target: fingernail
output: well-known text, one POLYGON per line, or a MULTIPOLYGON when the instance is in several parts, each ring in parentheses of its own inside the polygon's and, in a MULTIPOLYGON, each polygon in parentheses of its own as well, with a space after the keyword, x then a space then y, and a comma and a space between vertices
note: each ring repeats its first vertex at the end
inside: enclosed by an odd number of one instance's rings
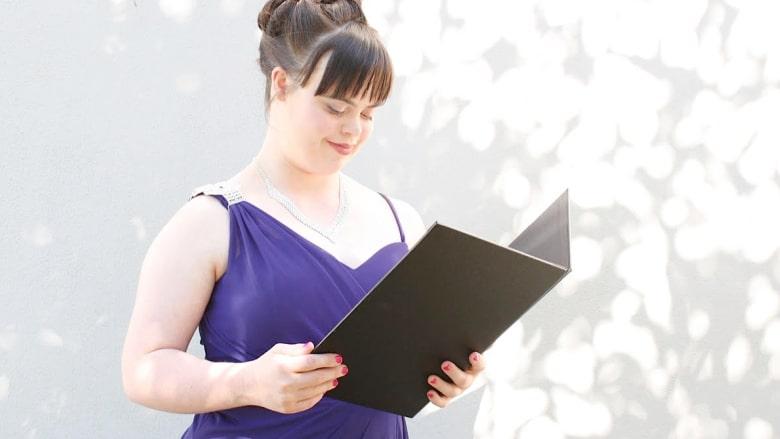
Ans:
POLYGON ((451 367, 452 366, 448 363, 445 363, 442 368, 443 368, 444 371, 449 371, 451 367))
POLYGON ((472 356, 472 361, 477 362, 479 361, 480 357, 478 353, 474 353, 472 356))
POLYGON ((343 375, 347 375, 348 371, 348 367, 347 366, 343 366, 341 369, 342 376, 343 375))
POLYGON ((337 355, 335 359, 338 364, 341 364, 343 361, 343 357, 341 355, 337 355))
POLYGON ((338 385, 338 380, 336 379, 334 379, 332 383, 332 386, 335 387, 338 385))
POLYGON ((427 394, 428 398, 431 399, 434 397, 434 393, 431 391, 430 390, 427 394))
POLYGON ((434 377, 432 377, 429 382, 432 384, 435 384, 437 381, 438 380, 434 377))

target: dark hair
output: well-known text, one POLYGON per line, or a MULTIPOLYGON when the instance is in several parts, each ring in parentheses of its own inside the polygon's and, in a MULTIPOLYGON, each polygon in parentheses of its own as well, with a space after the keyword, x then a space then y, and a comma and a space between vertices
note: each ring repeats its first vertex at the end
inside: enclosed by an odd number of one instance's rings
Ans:
POLYGON ((298 85, 305 86, 321 58, 330 54, 315 95, 327 95, 331 97, 345 99, 356 97, 364 98, 370 89, 369 99, 373 102, 384 102, 389 95, 393 79, 392 65, 389 56, 376 31, 369 26, 362 10, 360 0, 269 0, 258 15, 258 26, 263 32, 260 43, 258 64, 266 77, 265 102, 267 110, 270 101, 271 75, 273 68, 278 66, 284 69, 298 85))

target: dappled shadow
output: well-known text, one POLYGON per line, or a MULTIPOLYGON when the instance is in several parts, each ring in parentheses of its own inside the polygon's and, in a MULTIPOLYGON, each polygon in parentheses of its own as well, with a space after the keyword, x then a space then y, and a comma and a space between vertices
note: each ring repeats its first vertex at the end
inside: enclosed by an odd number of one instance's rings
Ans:
MULTIPOLYGON (((489 365, 472 435, 479 438, 650 437, 767 439, 779 435, 777 385, 780 375, 780 254, 780 123, 780 11, 774 2, 704 1, 464 1, 366 0, 366 13, 391 50, 398 79, 389 103, 377 111, 374 136, 347 171, 366 184, 412 203, 429 223, 436 220, 506 244, 567 186, 572 200, 572 274, 487 351, 489 365)), ((111 0, 84 11, 60 2, 12 2, 2 5, 11 43, 0 42, 0 52, 14 59, 13 68, 3 72, 7 105, 0 107, 5 160, 15 164, 2 172, 13 190, 4 199, 14 212, 4 216, 6 258, 0 284, 0 416, 5 431, 17 437, 67 436, 87 432, 97 437, 143 431, 171 437, 191 419, 132 406, 121 393, 118 360, 141 259, 150 241, 192 188, 233 174, 258 151, 263 130, 262 83, 254 61, 259 34, 254 23, 259 4, 237 0, 111 0)), ((441 412, 430 416, 439 431, 471 429, 470 419, 441 412)))

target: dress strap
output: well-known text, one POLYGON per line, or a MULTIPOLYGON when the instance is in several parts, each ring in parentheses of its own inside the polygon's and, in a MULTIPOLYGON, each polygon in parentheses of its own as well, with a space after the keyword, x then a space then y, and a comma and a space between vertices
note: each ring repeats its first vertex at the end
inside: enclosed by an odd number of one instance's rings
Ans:
POLYGON ((379 194, 386 200, 395 218, 399 231, 400 234, 401 242, 405 242, 405 235, 398 216, 395 208, 393 204, 389 198, 387 196, 380 192, 379 194))
POLYGON ((189 200, 200 195, 210 195, 216 197, 226 209, 231 205, 235 204, 243 200, 243 196, 238 185, 229 183, 226 181, 216 183, 203 185, 192 191, 188 199, 189 200))

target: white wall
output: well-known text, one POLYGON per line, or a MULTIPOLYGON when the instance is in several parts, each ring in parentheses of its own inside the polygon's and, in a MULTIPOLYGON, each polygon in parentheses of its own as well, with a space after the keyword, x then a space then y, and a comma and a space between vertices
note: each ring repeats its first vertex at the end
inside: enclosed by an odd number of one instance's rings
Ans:
MULTIPOLYGON (((504 244, 566 186, 572 194, 573 273, 496 343, 488 355, 487 385, 443 410, 408 421, 413 438, 657 437, 767 439, 779 435, 777 390, 780 377, 780 252, 780 123, 780 8, 772 1, 458 1, 365 0, 368 18, 382 33, 394 57, 398 79, 391 101, 377 113, 374 136, 347 171, 367 185, 413 203, 429 225, 434 219, 504 244)), ((0 437, 178 437, 192 417, 153 411, 128 402, 122 392, 118 361, 142 258, 152 239, 194 187, 232 175, 257 152, 263 135, 262 78, 256 66, 260 1, 128 0, 83 2, 0 0, 0 210, 0 437)), ((203 355, 195 338, 190 349, 203 355)))

